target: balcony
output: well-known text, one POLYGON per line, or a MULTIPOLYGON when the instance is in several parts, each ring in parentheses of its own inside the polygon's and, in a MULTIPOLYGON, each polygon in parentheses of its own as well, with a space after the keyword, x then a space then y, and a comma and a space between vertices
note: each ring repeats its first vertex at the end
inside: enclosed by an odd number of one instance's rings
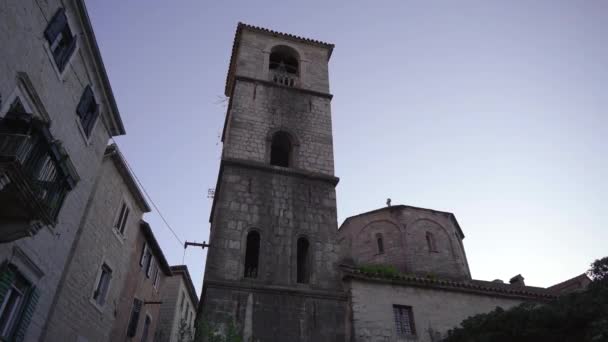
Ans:
POLYGON ((67 193, 73 189, 78 179, 69 159, 58 141, 53 139, 46 123, 28 114, 10 112, 4 118, 0 118, 0 242, 12 241, 24 237, 33 235, 42 227, 48 225, 54 225, 67 193))
POLYGON ((296 67, 290 66, 283 63, 272 63, 271 61, 269 69, 270 80, 273 82, 283 86, 290 87, 296 87, 298 82, 297 69, 296 67))

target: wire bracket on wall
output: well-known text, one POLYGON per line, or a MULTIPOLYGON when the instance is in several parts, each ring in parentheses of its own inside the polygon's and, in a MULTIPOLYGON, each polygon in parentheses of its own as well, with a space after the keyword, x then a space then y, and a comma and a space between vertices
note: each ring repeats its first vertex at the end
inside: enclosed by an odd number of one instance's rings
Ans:
POLYGON ((193 246, 200 247, 203 249, 208 248, 211 246, 205 242, 207 241, 202 242, 204 243, 190 242, 186 241, 184 244, 184 249, 185 249, 189 246, 193 246))

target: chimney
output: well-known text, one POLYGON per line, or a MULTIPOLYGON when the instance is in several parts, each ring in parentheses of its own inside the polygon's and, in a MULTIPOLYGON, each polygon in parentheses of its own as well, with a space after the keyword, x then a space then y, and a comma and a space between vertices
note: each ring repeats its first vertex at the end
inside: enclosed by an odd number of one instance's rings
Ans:
POLYGON ((516 286, 522 287, 525 286, 524 277, 520 274, 518 274, 510 279, 509 281, 511 285, 516 286))

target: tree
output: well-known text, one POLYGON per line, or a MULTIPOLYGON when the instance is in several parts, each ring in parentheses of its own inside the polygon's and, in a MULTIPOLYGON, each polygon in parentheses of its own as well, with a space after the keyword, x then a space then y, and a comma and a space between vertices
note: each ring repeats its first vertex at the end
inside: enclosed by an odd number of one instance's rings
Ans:
POLYGON ((591 266, 589 273, 593 278, 593 283, 587 290, 562 296, 546 304, 524 303, 508 310, 497 308, 491 312, 470 317, 464 320, 460 326, 449 331, 445 342, 502 342, 519 341, 524 342, 531 341, 590 342, 608 341, 608 257, 595 261, 591 266))

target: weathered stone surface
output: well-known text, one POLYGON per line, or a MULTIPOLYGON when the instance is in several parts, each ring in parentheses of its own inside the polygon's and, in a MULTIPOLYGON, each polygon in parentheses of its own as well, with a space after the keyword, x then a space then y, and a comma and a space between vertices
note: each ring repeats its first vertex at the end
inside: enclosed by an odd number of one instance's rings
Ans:
POLYGON ((431 275, 454 279, 470 279, 470 273, 462 240, 463 236, 453 215, 449 213, 400 205, 381 209, 348 218, 340 227, 339 236, 345 258, 352 258, 357 265, 375 264, 395 266, 400 272, 426 276, 431 275), (384 252, 380 253, 378 249, 377 238, 378 234, 382 235, 384 246, 384 252), (435 249, 431 250, 427 242, 427 233, 431 233, 435 242, 435 249))
POLYGON ((236 78, 232 93, 225 130, 221 169, 212 210, 210 244, 205 271, 202 302, 198 317, 224 332, 230 322, 235 322, 240 332, 254 341, 345 341, 346 298, 338 270, 339 247, 336 241, 337 226, 335 184, 330 104, 330 96, 307 91, 328 92, 327 71, 327 51, 317 46, 294 42, 257 32, 244 31, 237 57, 236 75, 250 78, 236 78), (268 83, 268 53, 277 43, 293 47, 300 57, 299 83, 295 89, 268 83), (271 136, 278 131, 288 132, 293 148, 289 168, 270 165, 271 136), (245 278, 245 255, 248 233, 254 229, 260 236, 259 267, 256 278, 245 278), (297 242, 303 236, 309 241, 310 269, 308 283, 297 283, 297 242))

